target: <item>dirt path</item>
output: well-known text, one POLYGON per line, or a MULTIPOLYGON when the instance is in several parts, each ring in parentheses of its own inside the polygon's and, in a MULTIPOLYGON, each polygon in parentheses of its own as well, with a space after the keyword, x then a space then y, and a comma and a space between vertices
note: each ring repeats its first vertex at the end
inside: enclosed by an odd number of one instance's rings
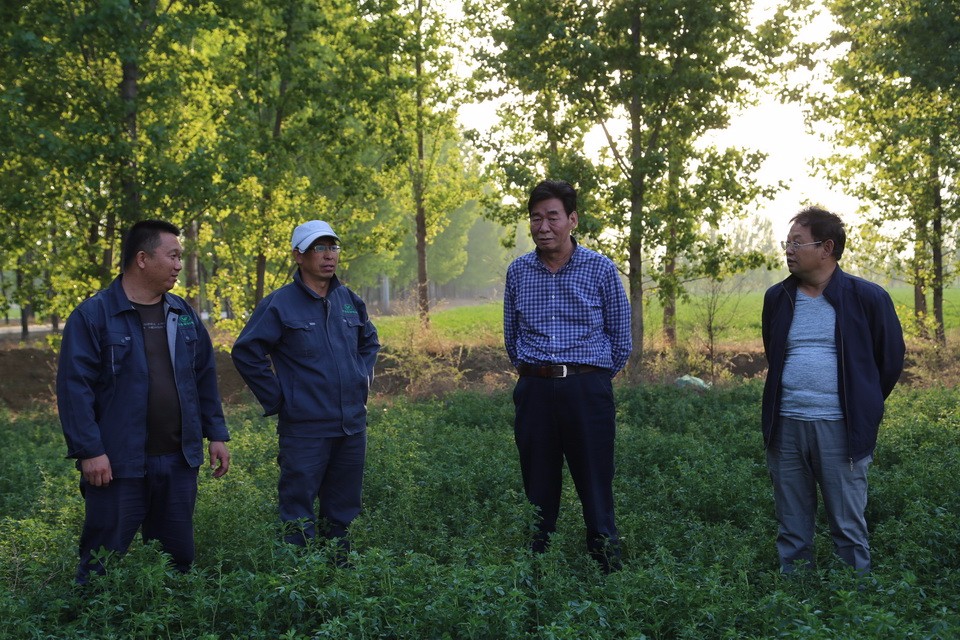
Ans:
MULTIPOLYGON (((413 384, 391 360, 388 352, 382 355, 372 389, 373 394, 387 395, 407 393, 426 395, 459 389, 489 389, 506 388, 514 382, 515 376, 503 350, 496 347, 463 349, 449 369, 441 371, 432 379, 413 384)), ((56 357, 51 349, 36 346, 24 347, 8 339, 0 349, 0 406, 16 411, 21 411, 36 403, 55 403, 56 357)), ((217 363, 220 391, 225 403, 251 402, 252 397, 234 367, 227 353, 217 352, 217 363)), ((722 367, 741 377, 752 377, 762 374, 765 369, 763 355, 750 353, 732 353, 723 355, 722 367)), ((43 344, 34 340, 33 344, 43 344)))

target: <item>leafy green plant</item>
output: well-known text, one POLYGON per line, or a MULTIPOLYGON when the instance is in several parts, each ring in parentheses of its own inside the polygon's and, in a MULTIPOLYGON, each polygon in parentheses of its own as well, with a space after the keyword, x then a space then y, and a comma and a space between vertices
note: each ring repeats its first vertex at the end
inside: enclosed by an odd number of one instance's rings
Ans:
POLYGON ((513 437, 513 410, 509 392, 458 393, 417 401, 397 397, 370 405, 364 509, 351 528, 354 545, 346 568, 334 563, 336 550, 322 541, 303 549, 282 544, 276 509, 275 424, 252 405, 230 408, 232 470, 216 482, 202 472, 196 522, 198 558, 187 575, 174 571, 156 545, 135 541, 127 555, 109 558, 109 572, 82 589, 72 584, 82 512, 73 464, 65 458, 56 418, 48 408, 21 415, 0 412, 0 437, 7 462, 0 470, 0 619, 0 637, 127 638, 620 638, 952 638, 960 634, 960 500, 955 473, 960 457, 958 398, 951 389, 897 389, 891 397, 871 476, 869 512, 875 573, 862 579, 835 559, 823 520, 817 529, 817 569, 799 577, 780 575, 774 545, 776 526, 757 419, 761 385, 756 381, 694 393, 668 386, 617 387, 618 419, 616 508, 625 550, 625 569, 605 577, 585 553, 583 525, 575 489, 566 476, 558 531, 548 552, 535 557, 527 550, 535 515, 524 497, 513 437))

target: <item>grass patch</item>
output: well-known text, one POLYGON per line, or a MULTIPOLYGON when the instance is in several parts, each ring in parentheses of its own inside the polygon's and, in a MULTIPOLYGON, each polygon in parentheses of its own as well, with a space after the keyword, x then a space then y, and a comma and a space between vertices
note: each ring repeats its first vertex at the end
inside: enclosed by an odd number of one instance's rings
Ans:
MULTIPOLYGON (((503 344, 503 303, 496 302, 460 307, 431 312, 430 317, 430 332, 433 338, 446 345, 485 346, 503 344)), ((414 335, 424 333, 417 315, 400 315, 374 316, 372 320, 377 328, 381 343, 385 345, 408 342, 414 335)))
MULTIPOLYGON (((431 313, 431 336, 444 345, 486 346, 502 344, 502 303, 494 302, 454 308, 431 313)), ((731 349, 761 349, 761 319, 764 290, 744 290, 720 294, 717 303, 717 337, 721 347, 731 349)), ((705 310, 709 296, 705 294, 694 294, 677 302, 678 343, 694 350, 704 347, 706 316, 705 310)), ((408 342, 413 334, 423 333, 416 315, 393 315, 373 317, 383 344, 408 342)), ((644 325, 649 348, 655 348, 662 343, 662 306, 654 297, 644 302, 644 325)), ((944 322, 949 342, 960 338, 960 289, 947 289, 944 293, 944 322)), ((913 294, 910 288, 900 287, 889 290, 903 324, 907 328, 913 324, 913 294)))
POLYGON ((7 460, 0 472, 0 638, 446 638, 951 638, 960 635, 960 495, 955 474, 960 457, 960 401, 951 390, 898 388, 891 397, 871 477, 869 510, 875 573, 862 583, 835 560, 822 518, 817 531, 819 569, 802 579, 786 580, 777 571, 773 506, 757 421, 761 385, 753 382, 720 387, 700 395, 669 387, 617 388, 619 423, 615 493, 627 560, 624 571, 605 578, 585 554, 578 500, 567 476, 558 533, 550 552, 534 558, 526 550, 534 515, 524 499, 512 433, 512 404, 508 393, 458 393, 421 402, 396 399, 371 405, 364 511, 355 523, 352 567, 336 569, 325 546, 299 551, 276 542, 276 434, 255 406, 229 409, 234 461, 230 474, 216 482, 203 473, 196 519, 198 562, 190 575, 172 573, 156 548, 138 543, 87 591, 76 591, 71 584, 82 511, 75 469, 63 456, 63 442, 54 412, 0 413, 0 442, 7 460))

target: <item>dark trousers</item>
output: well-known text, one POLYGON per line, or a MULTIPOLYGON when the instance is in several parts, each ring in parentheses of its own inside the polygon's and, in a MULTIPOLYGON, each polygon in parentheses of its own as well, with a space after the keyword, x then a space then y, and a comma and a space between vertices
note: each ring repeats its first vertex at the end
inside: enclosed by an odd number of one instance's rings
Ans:
POLYGON ((614 472, 615 409, 612 382, 608 372, 598 371, 561 378, 520 377, 514 391, 515 415, 515 435, 526 496, 539 512, 538 534, 533 545, 534 552, 545 549, 550 534, 555 531, 561 499, 563 462, 565 458, 581 502, 586 529, 588 550, 606 568, 620 557, 619 535, 615 523, 612 484, 614 472))
POLYGON ((313 438, 281 435, 279 439, 279 457, 280 475, 278 487, 280 516, 286 528, 284 541, 302 546, 317 535, 315 501, 319 501, 318 510, 325 538, 340 539, 342 546, 346 546, 347 528, 360 512, 366 445, 366 432, 347 436, 313 438))
POLYGON ((75 580, 82 585, 88 581, 90 570, 102 574, 104 570, 103 564, 92 556, 102 548, 121 555, 128 549, 138 529, 142 529, 142 537, 145 542, 157 540, 179 570, 187 572, 195 558, 193 524, 193 515, 196 504, 198 469, 189 466, 181 453, 146 457, 146 476, 139 478, 115 478, 106 487, 93 487, 81 478, 80 489, 85 501, 85 519, 79 545, 80 561, 75 580))

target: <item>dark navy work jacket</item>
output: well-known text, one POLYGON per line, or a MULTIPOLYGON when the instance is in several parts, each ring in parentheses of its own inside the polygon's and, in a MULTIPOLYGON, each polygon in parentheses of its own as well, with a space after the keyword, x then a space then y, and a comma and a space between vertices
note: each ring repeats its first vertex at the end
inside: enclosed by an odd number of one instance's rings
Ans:
MULTIPOLYGON (((108 454, 113 476, 119 478, 142 477, 145 473, 149 374, 140 317, 123 290, 120 275, 107 288, 78 305, 65 323, 59 357, 56 386, 59 415, 70 457, 79 460, 108 454)), ((181 410, 181 439, 183 456, 192 467, 199 467, 204 461, 203 438, 213 441, 229 441, 218 389, 213 348, 208 333, 194 310, 180 297, 166 292, 163 297, 168 343, 181 410)))
POLYGON ((334 276, 326 297, 320 296, 303 283, 299 270, 294 274, 294 280, 265 297, 258 306, 237 339, 231 352, 235 366, 264 409, 264 416, 278 414, 278 434, 311 437, 330 437, 360 433, 366 428, 366 403, 379 346, 376 329, 368 317, 364 301, 334 276))

